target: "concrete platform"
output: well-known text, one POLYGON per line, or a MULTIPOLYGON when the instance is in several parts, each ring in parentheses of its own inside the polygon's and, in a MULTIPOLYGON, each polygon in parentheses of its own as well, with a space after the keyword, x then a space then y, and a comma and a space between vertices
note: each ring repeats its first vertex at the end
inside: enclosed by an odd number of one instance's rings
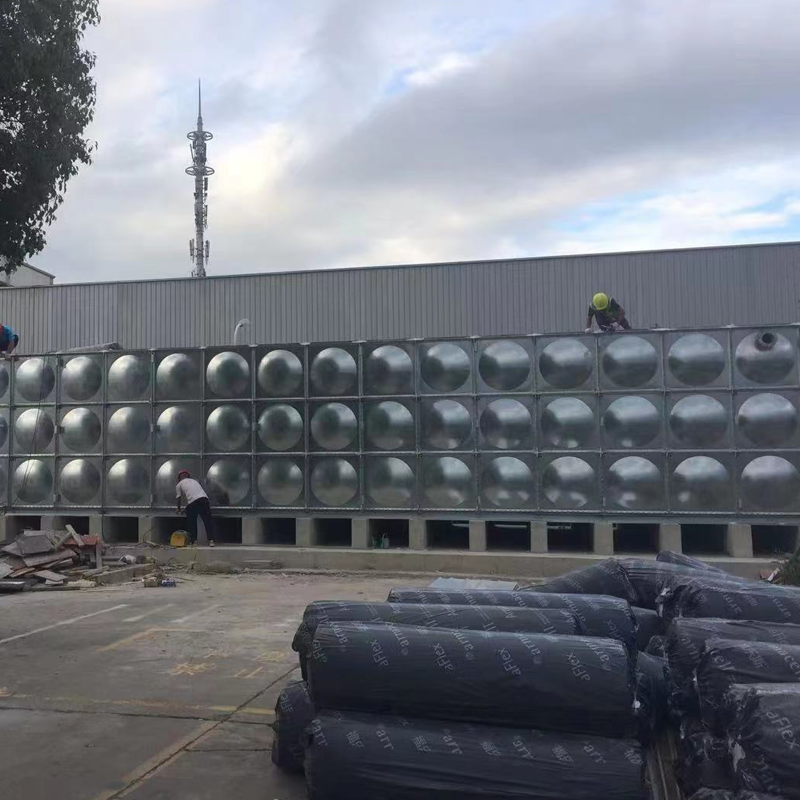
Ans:
MULTIPOLYGON (((584 567, 609 557, 605 555, 573 553, 478 552, 467 550, 444 550, 363 549, 327 547, 229 546, 180 548, 162 547, 154 548, 144 545, 116 545, 109 550, 111 555, 147 553, 161 563, 176 561, 181 564, 228 565, 239 568, 317 570, 339 572, 370 572, 384 574, 423 574, 438 573, 476 577, 511 577, 519 579, 544 578, 560 575, 570 570, 584 567)), ((702 556, 707 562, 743 577, 758 578, 760 573, 774 567, 774 560, 767 558, 735 558, 728 556, 702 556)), ((619 558, 627 555, 654 558, 654 553, 618 553, 619 558)))
POLYGON ((56 797, 66 800, 215 800, 232 796, 240 800, 299 800, 306 797, 303 779, 281 774, 270 761, 275 701, 280 689, 296 670, 296 656, 289 647, 304 606, 313 599, 384 599, 398 579, 277 574, 230 576, 191 575, 176 588, 145 589, 139 584, 62 593, 0 595, 0 750, 4 767, 0 778, 3 796, 40 800, 56 797))

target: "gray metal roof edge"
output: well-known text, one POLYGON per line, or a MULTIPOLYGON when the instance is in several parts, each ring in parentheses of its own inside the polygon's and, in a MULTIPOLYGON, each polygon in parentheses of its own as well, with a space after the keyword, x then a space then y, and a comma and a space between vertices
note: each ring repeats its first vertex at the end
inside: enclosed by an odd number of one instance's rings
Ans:
MULTIPOLYGON (((318 268, 269 272, 238 273, 211 275, 199 280, 218 280, 295 275, 318 274, 438 267, 448 267, 520 263, 587 258, 620 257, 720 250, 739 250, 749 248, 784 247, 800 247, 800 240, 747 243, 656 249, 650 250, 615 251, 506 258, 464 260, 344 267, 318 268)), ((4 291, 45 290, 85 286, 108 286, 138 284, 176 282, 197 282, 199 279, 189 276, 136 279, 116 281, 89 281, 73 283, 63 283, 46 286, 6 287, 4 291)), ((33 268, 48 275, 43 269, 33 268)))

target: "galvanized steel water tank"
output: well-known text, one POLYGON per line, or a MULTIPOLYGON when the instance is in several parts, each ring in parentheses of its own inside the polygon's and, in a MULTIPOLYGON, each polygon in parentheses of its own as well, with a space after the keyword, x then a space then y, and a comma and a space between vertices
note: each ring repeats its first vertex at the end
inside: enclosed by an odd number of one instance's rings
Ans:
POLYGON ((31 356, 0 365, 0 490, 11 508, 162 509, 172 507, 178 470, 189 469, 205 484, 214 507, 234 513, 300 513, 473 515, 496 519, 539 516, 642 518, 738 518, 800 519, 800 380, 797 326, 695 330, 641 331, 611 335, 541 335, 466 339, 275 345, 31 356))

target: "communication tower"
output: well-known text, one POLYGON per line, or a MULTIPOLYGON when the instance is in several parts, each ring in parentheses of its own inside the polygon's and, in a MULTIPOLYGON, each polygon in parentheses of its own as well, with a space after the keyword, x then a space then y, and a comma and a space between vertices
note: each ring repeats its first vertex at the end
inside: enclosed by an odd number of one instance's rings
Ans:
POLYGON ((192 165, 184 171, 195 179, 194 202, 195 236, 189 243, 190 257, 194 265, 192 277, 206 278, 206 266, 208 262, 210 250, 209 241, 204 237, 208 222, 208 208, 206 200, 208 188, 208 177, 214 174, 214 169, 206 164, 206 142, 213 138, 213 134, 203 129, 201 94, 201 85, 198 79, 198 106, 197 129, 186 134, 189 140, 192 165))

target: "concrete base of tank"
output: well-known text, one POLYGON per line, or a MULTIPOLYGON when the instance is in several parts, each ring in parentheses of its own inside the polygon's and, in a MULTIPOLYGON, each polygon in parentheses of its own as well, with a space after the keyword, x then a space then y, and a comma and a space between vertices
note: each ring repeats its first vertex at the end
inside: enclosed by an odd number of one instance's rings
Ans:
MULTIPOLYGON (((773 520, 739 523, 655 522, 647 520, 603 521, 454 519, 414 517, 295 517, 218 515, 215 519, 217 548, 206 550, 207 538, 201 524, 197 549, 181 550, 153 548, 153 552, 188 561, 227 561, 235 566, 256 567, 275 562, 288 569, 361 570, 388 572, 437 572, 467 575, 542 577, 556 575, 612 555, 654 556, 661 549, 695 555, 735 573, 755 577, 768 568, 782 555, 794 551, 800 543, 797 525, 776 525, 773 520)), ((126 516, 97 514, 84 516, 54 515, 8 515, 0 517, 0 540, 11 540, 23 529, 47 529, 72 524, 79 533, 97 535, 110 545, 168 545, 172 532, 185 528, 185 518, 173 515, 126 516)))

